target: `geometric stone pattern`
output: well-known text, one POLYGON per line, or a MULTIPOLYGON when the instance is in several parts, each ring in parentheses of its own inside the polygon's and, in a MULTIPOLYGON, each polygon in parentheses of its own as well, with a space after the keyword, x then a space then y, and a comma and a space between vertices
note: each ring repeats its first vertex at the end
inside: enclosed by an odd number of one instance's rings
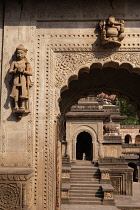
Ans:
POLYGON ((122 185, 121 181, 121 177, 111 177, 110 180, 111 178, 111 182, 114 188, 114 194, 119 194, 117 195, 121 194, 121 183, 122 185))
POLYGON ((11 183, 7 184, 3 183, 4 184, 0 183, 0 209, 2 210, 15 209, 19 210, 21 205, 20 202, 21 191, 20 190, 20 184, 11 183))

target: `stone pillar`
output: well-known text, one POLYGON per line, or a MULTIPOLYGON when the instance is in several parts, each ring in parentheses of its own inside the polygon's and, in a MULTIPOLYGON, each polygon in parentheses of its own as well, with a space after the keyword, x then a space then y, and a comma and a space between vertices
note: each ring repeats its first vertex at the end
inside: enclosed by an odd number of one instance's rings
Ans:
POLYGON ((70 156, 70 162, 72 159, 72 154, 71 156, 72 151, 70 150, 72 150, 71 145, 71 140, 67 140, 67 153, 66 154, 69 158, 70 156))

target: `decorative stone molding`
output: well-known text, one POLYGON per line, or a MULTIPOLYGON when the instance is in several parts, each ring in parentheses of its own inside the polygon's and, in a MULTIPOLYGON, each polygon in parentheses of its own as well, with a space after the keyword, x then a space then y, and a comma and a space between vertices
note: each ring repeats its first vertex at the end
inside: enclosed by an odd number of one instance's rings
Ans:
POLYGON ((110 169, 108 168, 100 168, 101 176, 100 184, 101 183, 111 183, 110 178, 110 169))
MULTIPOLYGON (((44 92, 46 96, 46 102, 43 108, 46 110, 45 121, 45 139, 43 145, 45 149, 43 156, 44 160, 43 168, 44 168, 42 180, 43 188, 43 208, 47 208, 52 209, 53 197, 54 182, 53 182, 54 167, 53 163, 54 153, 52 149, 55 144, 56 139, 60 139, 58 134, 54 139, 54 123, 60 115, 60 111, 58 101, 60 98, 60 93, 63 87, 68 87, 69 78, 74 75, 78 79, 78 73, 81 68, 85 68, 85 71, 90 71, 90 67, 92 68, 96 67, 101 69, 110 66, 116 68, 122 67, 126 68, 129 72, 137 72, 137 69, 134 69, 135 67, 140 68, 140 56, 138 52, 122 52, 129 49, 130 51, 132 50, 131 46, 126 46, 119 49, 117 53, 115 49, 113 52, 111 48, 109 52, 105 49, 104 50, 98 46, 94 46, 95 51, 93 53, 93 48, 92 44, 83 42, 81 43, 64 43, 60 43, 60 39, 68 38, 73 40, 72 36, 67 35, 67 37, 63 36, 57 35, 56 40, 58 41, 54 41, 56 34, 51 35, 45 34, 43 30, 42 32, 39 32, 37 39, 37 61, 36 65, 37 69, 36 80, 37 83, 36 88, 36 106, 35 115, 36 119, 35 126, 36 131, 35 142, 35 187, 34 191, 35 197, 35 205, 36 203, 39 190, 39 186, 37 184, 39 181, 39 169, 38 164, 39 139, 41 134, 39 128, 39 119, 42 117, 41 112, 39 109, 40 101, 42 95, 42 91, 40 85, 44 78, 45 84, 45 88, 44 92), (44 62, 44 54, 46 50, 46 62, 44 62), (44 63, 43 73, 42 71, 42 63, 44 63), (45 78, 41 77, 45 74, 45 78), (46 187, 48 191, 46 193, 46 187), (53 39, 53 42, 50 40, 53 39), (56 87, 54 90, 54 86, 56 87)), ((57 207, 60 206, 59 194, 60 188, 60 176, 61 170, 59 166, 60 160, 60 156, 58 151, 57 156, 57 200, 56 198, 57 207)), ((139 50, 137 45, 136 50, 139 50)), ((82 40, 82 34, 80 38, 82 40)), ((89 36, 91 38, 97 38, 89 36)), ((58 133, 62 133, 59 130, 58 133)), ((83 39, 88 37, 84 37, 83 39)))
POLYGON ((110 179, 109 171, 111 170, 107 169, 109 170, 104 170, 100 169, 101 175, 101 179, 106 179, 104 180, 109 179, 110 179))
POLYGON ((4 210, 7 209, 28 209, 32 207, 33 203, 33 169, 21 168, 22 169, 16 168, 1 168, 0 171, 0 209, 4 210))
POLYGON ((61 193, 61 198, 64 199, 69 199, 69 191, 67 190, 62 190, 61 193))
POLYGON ((62 173, 62 179, 70 179, 70 170, 63 170, 62 173))
POLYGON ((109 53, 104 52, 104 53, 83 52, 81 52, 73 53, 75 52, 68 52, 66 53, 57 53, 55 54, 56 62, 56 70, 55 79, 56 81, 55 86, 59 88, 61 88, 68 85, 68 80, 70 76, 77 75, 78 77, 78 73, 80 69, 85 68, 85 71, 90 71, 90 68, 95 68, 93 67, 100 68, 110 67, 119 68, 126 68, 128 71, 133 72, 138 72, 137 69, 132 69, 135 68, 140 68, 140 54, 138 53, 123 52, 119 53, 109 53))

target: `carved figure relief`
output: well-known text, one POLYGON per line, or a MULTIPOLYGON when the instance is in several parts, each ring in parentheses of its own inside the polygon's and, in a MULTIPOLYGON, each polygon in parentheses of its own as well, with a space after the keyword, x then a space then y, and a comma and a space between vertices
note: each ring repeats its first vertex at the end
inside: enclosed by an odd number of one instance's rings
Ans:
POLYGON ((32 85, 30 78, 31 74, 32 76, 32 71, 31 66, 29 62, 26 57, 27 50, 24 46, 20 44, 16 49, 15 53, 16 55, 16 61, 13 61, 10 68, 9 73, 12 74, 12 90, 10 95, 14 100, 15 105, 13 109, 13 112, 22 113, 28 113, 30 112, 29 107, 29 90, 32 85))
POLYGON ((120 46, 121 45, 121 41, 123 40, 125 36, 124 31, 124 21, 122 20, 117 20, 114 18, 116 17, 110 16, 106 22, 106 20, 102 20, 99 24, 101 31, 101 35, 102 45, 108 47, 120 46))

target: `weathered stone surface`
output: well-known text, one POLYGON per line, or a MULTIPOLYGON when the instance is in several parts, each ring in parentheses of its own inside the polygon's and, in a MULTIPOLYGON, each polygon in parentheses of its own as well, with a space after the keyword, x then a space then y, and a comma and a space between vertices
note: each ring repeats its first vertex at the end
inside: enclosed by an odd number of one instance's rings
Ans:
MULTIPOLYGON (((56 1, 14 1, 5 1, 0 4, 0 59, 1 63, 0 68, 1 74, 1 104, 0 117, 1 121, 0 128, 0 151, 1 167, 31 168, 35 168, 34 180, 30 184, 34 201, 34 208, 51 210, 60 209, 61 157, 62 122, 66 113, 71 105, 78 101, 79 98, 92 92, 105 91, 108 93, 114 93, 121 97, 125 96, 136 105, 138 111, 140 107, 140 80, 139 76, 140 70, 140 45, 140 35, 139 31, 140 23, 140 19, 139 15, 140 5, 138 1, 115 1, 111 3, 110 1, 94 1, 90 0, 86 1, 60 1, 56 3, 56 1), (20 120, 13 114, 11 114, 13 103, 10 95, 12 87, 9 82, 11 78, 8 72, 11 64, 14 58, 15 47, 22 43, 28 50, 28 59, 32 67, 33 74, 31 79, 34 83, 30 90, 30 106, 31 112, 20 120), (111 13, 116 18, 125 20, 125 38, 122 40, 120 49, 102 49, 98 25, 102 19, 107 19, 111 13)), ((16 181, 13 188, 19 189, 16 181)), ((6 206, 0 208, 10 208, 6 206)))

